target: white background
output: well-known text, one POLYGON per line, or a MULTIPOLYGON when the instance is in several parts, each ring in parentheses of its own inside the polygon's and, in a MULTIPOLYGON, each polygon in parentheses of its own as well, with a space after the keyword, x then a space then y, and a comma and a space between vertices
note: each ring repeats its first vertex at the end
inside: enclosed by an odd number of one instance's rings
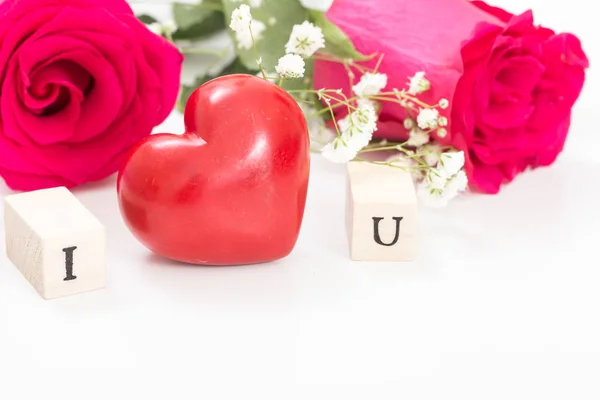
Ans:
MULTIPOLYGON (((600 57, 599 28, 592 0, 497 0, 493 3, 517 12, 533 7, 538 23, 579 34, 592 64, 586 88, 575 110, 573 126, 566 150, 553 167, 525 174, 496 196, 466 196, 442 211, 422 210, 420 230, 424 240, 417 262, 401 264, 354 263, 349 260, 343 225, 343 167, 314 158, 304 226, 296 250, 286 259, 271 264, 228 268, 206 268, 177 265, 152 255, 128 233, 118 211, 113 178, 75 190, 75 194, 105 224, 108 234, 108 289, 44 302, 4 255, 0 255, 0 400, 44 398, 81 399, 335 399, 578 399, 600 399, 600 210, 600 178, 598 112, 599 75, 595 67, 600 57)), ((174 113, 158 131, 182 131, 181 117, 174 113)), ((10 192, 2 186, 2 197, 10 192)))

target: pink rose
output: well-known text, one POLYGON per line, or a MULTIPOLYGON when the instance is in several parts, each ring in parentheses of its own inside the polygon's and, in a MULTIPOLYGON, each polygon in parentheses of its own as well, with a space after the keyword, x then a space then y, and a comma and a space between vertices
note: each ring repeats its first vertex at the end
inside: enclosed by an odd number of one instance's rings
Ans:
MULTIPOLYGON (((516 16, 478 1, 452 0, 370 0, 336 0, 327 16, 350 37, 358 50, 365 54, 379 53, 385 55, 379 71, 389 75, 388 89, 405 87, 407 77, 424 70, 433 87, 420 98, 429 103, 435 103, 442 98, 450 99, 450 107, 442 114, 450 119, 449 134, 444 137, 433 137, 439 142, 465 151, 467 171, 472 188, 488 193, 497 193, 503 183, 508 182, 525 169, 552 164, 562 150, 569 128, 571 109, 582 90, 588 61, 577 38, 570 34, 556 34, 548 29, 534 26, 531 12, 516 16)), ((377 137, 392 139, 406 139, 406 131, 402 125, 404 113, 401 107, 388 103, 383 107, 377 137)), ((315 87, 342 88, 349 92, 347 75, 339 64, 318 61, 315 74, 315 87)), ((368 64, 375 66, 375 59, 368 64)))
POLYGON ((0 174, 13 190, 30 190, 58 186, 72 187, 90 181, 100 180, 115 172, 129 148, 151 132, 152 128, 162 122, 173 108, 179 89, 182 56, 175 47, 166 40, 152 33, 138 20, 125 0, 0 0, 0 174))

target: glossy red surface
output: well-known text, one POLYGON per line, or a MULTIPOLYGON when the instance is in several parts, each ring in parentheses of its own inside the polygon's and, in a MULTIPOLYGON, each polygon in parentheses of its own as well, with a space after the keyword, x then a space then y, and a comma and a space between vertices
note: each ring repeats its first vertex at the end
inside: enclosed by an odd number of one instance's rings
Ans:
POLYGON ((247 75, 228 75, 206 83, 195 91, 188 101, 185 112, 186 133, 182 135, 164 134, 153 135, 140 142, 131 152, 119 174, 117 187, 120 209, 125 222, 136 238, 152 251, 174 260, 197 264, 222 265, 246 264, 273 261, 287 256, 295 246, 303 218, 310 169, 310 143, 305 119, 294 99, 278 86, 259 78, 247 75))

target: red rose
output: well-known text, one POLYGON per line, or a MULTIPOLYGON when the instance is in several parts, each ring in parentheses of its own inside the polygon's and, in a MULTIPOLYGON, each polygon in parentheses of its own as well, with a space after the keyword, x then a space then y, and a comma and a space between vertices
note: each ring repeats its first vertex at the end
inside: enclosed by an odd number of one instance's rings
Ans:
POLYGON ((117 170, 126 151, 166 118, 172 109, 178 93, 182 58, 177 49, 166 40, 152 33, 138 21, 125 0, 7 0, 0 2, 0 174, 13 190, 30 190, 58 186, 70 187, 104 178, 117 170))
MULTIPOLYGON (((379 71, 388 74, 388 89, 405 87, 407 77, 424 70, 433 87, 420 98, 434 104, 442 98, 450 99, 450 108, 443 114, 450 119, 449 134, 443 138, 435 137, 437 141, 465 151, 467 171, 472 188, 489 193, 497 193, 503 183, 508 182, 527 168, 552 164, 563 148, 570 122, 571 109, 582 89, 588 61, 577 38, 570 34, 556 34, 549 29, 534 26, 531 12, 516 16, 478 1, 452 0, 370 0, 336 0, 327 16, 350 37, 359 51, 365 54, 380 53, 384 58, 379 71)), ((396 105, 388 103, 383 106, 377 136, 390 139, 406 139, 406 131, 402 126, 404 111, 396 105)), ((341 88, 348 91, 348 79, 342 66, 328 62, 317 62, 314 87, 341 88)))
POLYGON ((466 166, 472 184, 483 192, 497 193, 503 183, 512 181, 515 176, 529 167, 547 166, 553 163, 563 148, 570 125, 571 110, 582 89, 585 78, 585 70, 589 65, 578 39, 570 34, 555 34, 552 30, 534 26, 532 12, 516 16, 478 1, 472 4, 485 12, 498 18, 503 24, 480 24, 462 50, 464 73, 457 86, 451 117, 452 123, 452 136, 445 141, 460 149, 467 150, 469 157, 466 166))

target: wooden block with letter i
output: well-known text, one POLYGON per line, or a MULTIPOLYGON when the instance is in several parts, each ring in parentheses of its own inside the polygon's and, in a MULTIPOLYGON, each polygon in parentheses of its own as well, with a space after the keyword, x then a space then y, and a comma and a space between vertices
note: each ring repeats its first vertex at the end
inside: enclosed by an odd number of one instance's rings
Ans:
POLYGON ((410 173, 398 168, 365 162, 350 162, 347 166, 346 226, 349 243, 351 259, 357 261, 413 261, 415 256, 418 205, 415 187, 410 173))
POLYGON ((69 190, 63 187, 59 187, 12 195, 5 198, 4 209, 6 248, 8 257, 44 299, 50 299, 103 288, 105 283, 106 244, 104 227, 77 199, 69 190))

